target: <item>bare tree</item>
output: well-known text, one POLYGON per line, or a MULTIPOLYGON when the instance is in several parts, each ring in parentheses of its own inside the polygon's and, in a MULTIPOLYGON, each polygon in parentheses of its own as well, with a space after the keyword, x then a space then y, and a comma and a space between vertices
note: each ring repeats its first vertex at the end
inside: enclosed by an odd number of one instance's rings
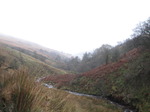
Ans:
POLYGON ((133 37, 134 43, 136 47, 141 46, 148 48, 150 48, 150 18, 149 16, 148 20, 143 22, 139 24, 138 25, 134 30, 135 34, 134 32, 133 37))

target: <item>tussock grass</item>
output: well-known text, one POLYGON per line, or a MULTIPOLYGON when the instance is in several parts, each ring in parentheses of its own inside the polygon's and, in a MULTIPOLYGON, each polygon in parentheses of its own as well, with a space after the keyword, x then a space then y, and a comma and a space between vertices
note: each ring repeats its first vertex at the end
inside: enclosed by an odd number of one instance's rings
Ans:
POLYGON ((46 90, 49 91, 47 95, 45 104, 43 108, 44 108, 44 111, 42 112, 122 112, 122 109, 117 107, 113 104, 111 104, 108 102, 104 100, 99 99, 91 98, 84 96, 77 96, 69 93, 65 91, 60 90, 53 88, 51 89, 46 90))
MULTIPOLYGON (((50 89, 46 90, 48 91, 45 101, 45 105, 43 105, 43 108, 44 112, 65 112, 63 111, 65 106, 66 106, 66 100, 68 96, 68 93, 65 92, 60 90, 54 89, 50 89)), ((65 111, 68 112, 70 111, 65 111)))
POLYGON ((0 106, 0 110, 4 112, 40 112, 41 106, 44 101, 44 96, 45 98, 46 93, 43 93, 43 88, 38 84, 37 84, 31 76, 29 76, 28 72, 25 70, 19 70, 12 73, 5 73, 1 71, 0 78, 0 99, 1 101, 0 106))

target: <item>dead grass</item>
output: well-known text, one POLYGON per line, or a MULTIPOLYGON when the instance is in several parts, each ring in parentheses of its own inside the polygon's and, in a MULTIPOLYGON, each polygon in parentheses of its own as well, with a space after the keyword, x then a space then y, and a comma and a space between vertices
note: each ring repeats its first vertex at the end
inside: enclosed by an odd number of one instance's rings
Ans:
POLYGON ((2 102, 1 105, 0 109, 5 112, 9 111, 16 112, 31 112, 40 111, 41 107, 41 103, 45 102, 44 101, 44 98, 45 96, 43 92, 43 88, 38 84, 29 76, 27 72, 23 70, 19 70, 11 74, 7 74, 3 72, 0 76, 1 77, 0 80, 1 89, 0 93, 1 101, 2 102))
POLYGON ((109 104, 105 101, 86 97, 73 95, 61 90, 55 89, 49 89, 43 86, 39 83, 35 82, 34 78, 28 74, 28 73, 25 69, 21 69, 10 73, 4 71, 0 71, 0 111, 5 112, 120 112, 121 110, 110 104, 109 104))
POLYGON ((47 90, 48 92, 46 99, 46 100, 45 104, 43 108, 44 108, 44 112, 121 112, 122 110, 121 108, 117 108, 115 105, 111 104, 104 100, 91 98, 83 96, 77 96, 64 91, 52 88, 47 90))

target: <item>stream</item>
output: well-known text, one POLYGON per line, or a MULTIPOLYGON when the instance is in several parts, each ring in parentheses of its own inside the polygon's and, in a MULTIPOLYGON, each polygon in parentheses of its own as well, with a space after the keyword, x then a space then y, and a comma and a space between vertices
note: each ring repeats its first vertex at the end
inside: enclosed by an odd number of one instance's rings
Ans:
MULTIPOLYGON (((122 105, 113 101, 110 100, 110 99, 99 96, 97 96, 85 94, 80 93, 76 92, 68 91, 67 90, 65 91, 71 94, 73 94, 79 96, 84 96, 93 98, 106 100, 112 104, 116 105, 117 107, 122 108, 123 112, 137 112, 137 110, 130 109, 130 108, 124 105, 122 105)), ((55 88, 53 87, 55 86, 44 83, 43 85, 47 87, 48 88, 55 88)))

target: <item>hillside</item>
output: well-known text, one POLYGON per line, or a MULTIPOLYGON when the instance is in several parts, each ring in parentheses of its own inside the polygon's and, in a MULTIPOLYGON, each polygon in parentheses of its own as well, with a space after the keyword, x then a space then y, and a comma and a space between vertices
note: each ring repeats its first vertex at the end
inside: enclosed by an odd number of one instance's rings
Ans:
POLYGON ((51 74, 62 74, 66 73, 66 71, 59 69, 56 68, 41 61, 40 60, 33 57, 17 50, 12 48, 6 44, 0 43, 0 68, 4 69, 8 71, 13 71, 17 70, 21 68, 25 68, 29 70, 33 75, 38 76, 45 76, 51 74))
MULTIPOLYGON (((149 69, 150 61, 150 51, 139 48, 135 48, 122 56, 117 62, 101 65, 101 66, 86 72, 76 75, 72 75, 72 77, 68 78, 60 78, 63 80, 59 80, 58 76, 51 76, 47 77, 43 80, 50 83, 54 83, 56 87, 64 89, 78 92, 83 93, 96 95, 106 97, 109 99, 113 100, 122 104, 130 106, 131 108, 135 108, 142 112, 146 112, 150 111, 149 109, 150 101, 150 95, 149 93, 150 89, 149 84, 150 86, 150 67, 149 69)), ((64 75, 60 77, 66 77, 68 76, 64 75)))
POLYGON ((33 76, 31 76, 30 72, 24 69, 20 69, 12 73, 13 72, 8 72, 0 68, 0 111, 3 112, 92 112, 109 112, 121 112, 122 109, 118 106, 118 107, 115 105, 105 100, 92 98, 83 96, 77 96, 61 90, 51 88, 51 89, 48 88, 43 86, 43 84, 35 81, 33 76))
POLYGON ((37 80, 40 77, 44 77, 48 75, 56 76, 58 75, 61 79, 60 75, 68 73, 66 71, 55 68, 31 56, 14 49, 5 44, 0 43, 0 48, 0 111, 5 112, 42 112, 40 111, 47 112, 51 112, 49 111, 56 112, 97 112, 101 111, 106 112, 121 112, 122 109, 111 103, 105 100, 86 97, 73 95, 67 92, 56 89, 51 89, 44 87, 42 83, 38 83, 37 80))
POLYGON ((128 39, 124 42, 120 44, 113 47, 107 44, 103 45, 92 53, 85 53, 82 60, 77 57, 70 58, 66 54, 51 50, 29 42, 24 41, 14 38, 4 37, 0 37, 0 111, 5 112, 50 112, 48 111, 57 112, 121 112, 122 110, 125 112, 150 112, 150 51, 150 17, 148 20, 142 23, 136 28, 132 38, 128 39))
POLYGON ((35 43, 30 42, 16 38, 7 36, 0 35, 0 43, 3 44, 4 44, 15 50, 20 51, 20 52, 30 56, 39 60, 51 66, 55 67, 60 68, 64 66, 65 66, 65 61, 69 59, 70 59, 71 55, 69 54, 64 53, 54 50, 41 46, 35 43))

